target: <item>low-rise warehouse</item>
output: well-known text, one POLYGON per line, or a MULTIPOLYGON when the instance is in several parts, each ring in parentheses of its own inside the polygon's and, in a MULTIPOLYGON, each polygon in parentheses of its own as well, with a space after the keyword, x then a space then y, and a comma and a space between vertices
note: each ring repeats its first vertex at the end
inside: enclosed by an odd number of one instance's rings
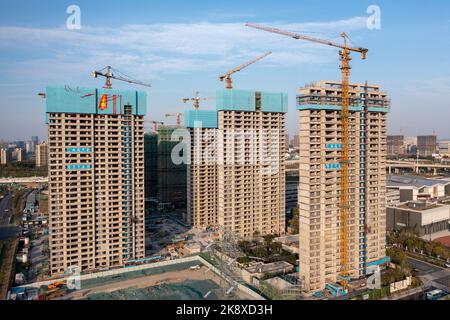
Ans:
POLYGON ((406 228, 415 230, 420 237, 427 235, 447 230, 449 230, 450 224, 450 205, 440 204, 436 202, 418 201, 410 201, 397 206, 387 207, 387 230, 391 232, 400 230, 406 228))

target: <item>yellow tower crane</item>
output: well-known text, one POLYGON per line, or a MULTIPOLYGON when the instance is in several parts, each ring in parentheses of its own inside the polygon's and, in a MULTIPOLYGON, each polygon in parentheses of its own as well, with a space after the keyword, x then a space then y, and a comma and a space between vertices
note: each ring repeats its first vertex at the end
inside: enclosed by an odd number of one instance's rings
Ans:
POLYGON ((291 37, 297 40, 304 40, 339 48, 339 52, 341 64, 340 66, 342 78, 342 101, 341 120, 342 134, 341 138, 342 142, 341 161, 341 182, 340 205, 340 232, 341 236, 340 249, 340 262, 341 266, 340 275, 340 281, 344 289, 347 289, 349 278, 349 267, 348 263, 349 259, 349 228, 348 224, 349 216, 349 125, 349 108, 350 102, 349 97, 350 61, 350 52, 356 52, 361 53, 362 59, 365 60, 368 49, 349 47, 347 43, 348 37, 345 32, 341 34, 344 40, 344 44, 339 44, 326 40, 319 39, 312 37, 296 33, 273 28, 247 22, 246 26, 261 30, 291 37))
POLYGON ((144 123, 152 124, 154 126, 152 127, 154 132, 157 132, 159 127, 159 126, 163 126, 164 124, 164 122, 149 120, 145 120, 144 123))
POLYGON ((231 70, 225 74, 219 77, 219 80, 223 82, 225 79, 227 84, 226 88, 228 89, 232 89, 233 87, 233 81, 231 77, 231 75, 242 70, 243 69, 255 63, 271 54, 273 52, 268 52, 255 58, 231 70))
POLYGON ((197 91, 195 95, 195 97, 189 98, 184 98, 181 100, 185 103, 190 102, 188 101, 192 101, 194 102, 194 106, 195 110, 197 110, 199 109, 200 101, 215 100, 215 98, 200 98, 199 96, 199 92, 197 91))
POLYGON ((116 69, 114 69, 110 66, 109 66, 97 71, 92 71, 92 76, 97 79, 100 75, 106 79, 105 84, 103 88, 108 89, 112 89, 112 86, 111 79, 119 80, 125 82, 133 84, 136 84, 147 87, 151 87, 151 85, 138 80, 132 78, 124 74, 116 69))
POLYGON ((177 112, 179 113, 169 113, 165 114, 166 119, 168 117, 177 117, 177 127, 180 128, 181 126, 181 118, 183 117, 183 113, 177 112))

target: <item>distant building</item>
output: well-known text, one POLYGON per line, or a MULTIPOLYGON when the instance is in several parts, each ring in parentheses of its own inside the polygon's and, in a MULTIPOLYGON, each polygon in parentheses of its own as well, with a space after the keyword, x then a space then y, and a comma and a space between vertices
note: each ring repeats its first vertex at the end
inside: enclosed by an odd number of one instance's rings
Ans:
POLYGON ((440 204, 435 202, 419 201, 413 201, 409 202, 403 203, 401 205, 393 207, 387 207, 387 231, 398 231, 405 228, 412 229, 421 237, 427 235, 447 230, 449 230, 450 216, 450 205, 440 204))
POLYGON ((405 154, 404 141, 404 136, 402 135, 388 135, 387 138, 387 156, 390 157, 397 157, 405 154))
POLYGON ((27 143, 26 141, 26 147, 25 149, 27 154, 34 153, 34 149, 32 141, 28 141, 27 143))
POLYGON ((185 163, 179 164, 174 164, 172 157, 172 149, 181 142, 177 141, 171 141, 172 133, 178 128, 174 127, 160 127, 158 130, 157 151, 158 155, 157 162, 157 168, 158 176, 157 180, 158 184, 158 198, 160 203, 169 203, 181 208, 186 206, 187 192, 187 166, 185 163))
POLYGON ((158 165, 158 154, 157 150, 158 144, 158 137, 156 133, 147 133, 144 137, 144 152, 145 174, 145 198, 148 199, 152 198, 156 200, 158 193, 158 171, 157 173, 158 165))
POLYGON ((22 162, 26 160, 26 154, 25 149, 21 148, 15 148, 13 152, 13 157, 15 158, 16 162, 22 162))
POLYGON ((400 190, 397 188, 387 188, 386 195, 386 202, 387 206, 394 206, 398 204, 400 204, 400 190))
POLYGON ((299 135, 294 135, 294 139, 293 137, 291 144, 292 142, 293 148, 297 149, 299 148, 299 144, 300 140, 299 139, 299 135))
POLYGON ((395 176, 389 175, 387 181, 387 186, 388 190, 398 190, 400 198, 400 202, 427 200, 437 200, 450 195, 450 181, 434 179, 429 179, 413 176, 395 176))
POLYGON ((439 154, 442 156, 450 156, 450 141, 440 141, 438 144, 439 154))
POLYGON ((437 139, 436 135, 428 135, 426 136, 418 136, 417 139, 417 154, 421 157, 429 157, 437 153, 438 148, 437 147, 437 139))
POLYGON ((26 148, 26 144, 25 141, 16 141, 14 142, 10 145, 10 146, 14 148, 20 148, 24 149, 26 148))
POLYGON ((32 152, 34 153, 36 152, 36 148, 39 143, 39 139, 38 136, 33 136, 31 137, 32 147, 32 152))
POLYGON ((404 141, 404 145, 405 153, 408 155, 416 155, 417 147, 417 137, 405 137, 404 141))
POLYGON ((0 163, 1 165, 5 165, 12 161, 12 153, 10 149, 6 148, 1 148, 0 151, 0 163))
POLYGON ((45 142, 42 143, 37 145, 36 148, 36 158, 35 156, 36 163, 36 167, 42 167, 47 166, 48 162, 48 144, 45 142))
POLYGON ((298 196, 299 176, 297 175, 288 175, 286 178, 285 199, 286 197, 286 212, 289 213, 293 208, 297 207, 298 203, 298 196))
POLYGON ((157 199, 159 203, 170 204, 177 208, 183 208, 186 206, 187 192, 187 167, 185 163, 176 165, 172 160, 172 150, 180 142, 171 140, 171 136, 176 127, 169 127, 165 126, 158 129, 157 133, 146 134, 144 139, 145 143, 145 181, 146 199, 157 199))

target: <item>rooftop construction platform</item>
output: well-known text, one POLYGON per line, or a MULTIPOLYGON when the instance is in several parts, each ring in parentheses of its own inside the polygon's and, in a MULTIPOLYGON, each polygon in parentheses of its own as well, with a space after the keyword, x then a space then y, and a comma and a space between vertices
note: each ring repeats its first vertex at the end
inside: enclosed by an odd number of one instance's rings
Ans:
MULTIPOLYGON (((340 111, 342 107, 342 87, 341 82, 335 81, 318 81, 309 84, 301 88, 297 100, 297 110, 321 110, 340 111)), ((349 110, 352 112, 360 112, 364 111, 366 106, 368 112, 379 112, 386 113, 390 112, 390 101, 388 98, 387 93, 382 91, 380 85, 360 84, 353 83, 349 85, 349 110)))
POLYGON ((185 113, 185 128, 196 128, 200 127, 205 128, 218 128, 218 111, 230 111, 253 112, 260 110, 261 112, 272 113, 286 113, 288 109, 288 97, 286 93, 279 93, 248 90, 225 89, 221 90, 218 90, 216 94, 216 110, 187 110, 185 113))
POLYGON ((89 88, 62 86, 48 86, 45 93, 46 101, 46 113, 69 113, 92 114, 122 114, 125 105, 131 105, 132 109, 131 113, 134 115, 145 115, 147 106, 147 93, 143 91, 122 90, 97 88, 89 88), (106 104, 104 110, 100 106, 101 100, 106 98, 106 104))

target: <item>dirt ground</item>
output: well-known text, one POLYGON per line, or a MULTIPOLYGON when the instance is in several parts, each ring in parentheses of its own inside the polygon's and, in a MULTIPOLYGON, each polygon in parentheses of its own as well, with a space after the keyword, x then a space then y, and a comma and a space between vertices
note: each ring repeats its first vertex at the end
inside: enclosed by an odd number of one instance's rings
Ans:
MULTIPOLYGON (((63 299, 74 299, 76 300, 85 298, 89 295, 97 293, 107 293, 132 287, 139 288, 143 288, 160 285, 166 283, 178 283, 190 280, 213 280, 216 284, 221 285, 221 278, 203 265, 200 269, 196 270, 189 270, 191 269, 170 272, 166 272, 162 274, 153 275, 111 283, 83 290, 83 289, 73 292, 63 297, 63 299)), ((238 294, 241 299, 248 299, 253 300, 254 298, 243 292, 239 292, 238 294)))

